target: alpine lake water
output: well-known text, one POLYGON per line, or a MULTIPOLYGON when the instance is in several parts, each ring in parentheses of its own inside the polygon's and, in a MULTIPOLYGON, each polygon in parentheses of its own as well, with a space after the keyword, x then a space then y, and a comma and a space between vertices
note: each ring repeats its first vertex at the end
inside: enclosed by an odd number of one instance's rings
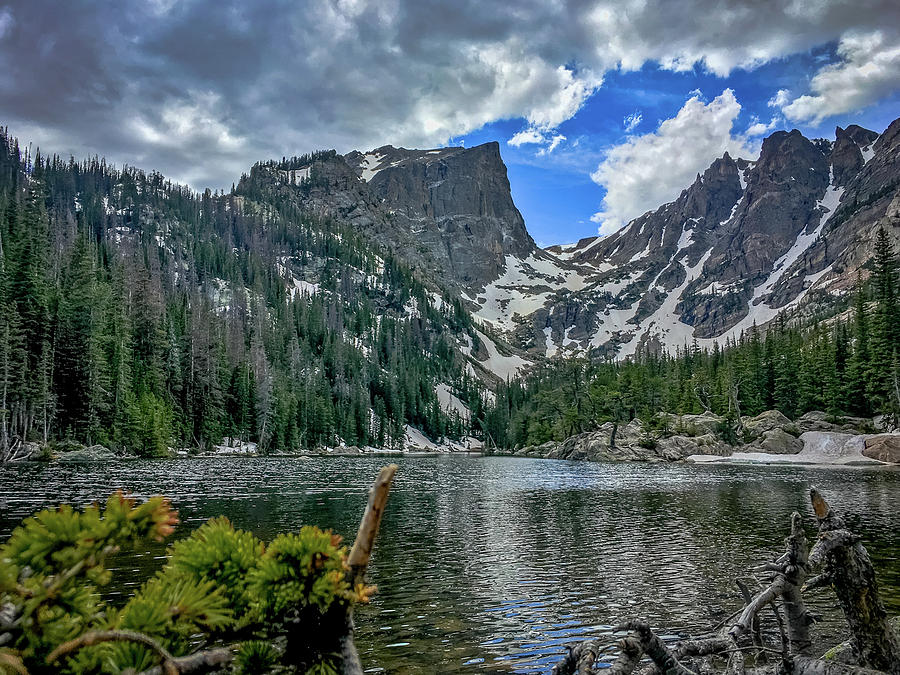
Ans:
MULTIPOLYGON (((592 635, 610 634, 616 622, 641 617, 666 636, 696 635, 708 631, 742 604, 733 580, 782 549, 792 510, 804 514, 810 539, 816 535, 807 496, 808 485, 816 485, 863 538, 879 574, 879 582, 891 615, 900 614, 900 470, 723 465, 716 466, 589 463, 475 456, 216 458, 123 461, 111 464, 25 464, 0 467, 0 541, 5 540, 22 518, 41 508, 65 502, 83 506, 120 488, 139 496, 166 494, 181 514, 180 536, 220 513, 267 540, 308 523, 331 528, 351 543, 367 499, 366 493, 379 467, 393 460, 400 465, 368 576, 380 589, 370 605, 357 612, 357 645, 368 672, 411 673, 548 672, 568 645, 592 635)), ((163 545, 143 553, 117 557, 116 581, 108 593, 123 598, 162 565, 163 545)), ((825 618, 814 630, 823 648, 839 641, 844 631, 832 594, 821 590, 811 603, 825 618)))

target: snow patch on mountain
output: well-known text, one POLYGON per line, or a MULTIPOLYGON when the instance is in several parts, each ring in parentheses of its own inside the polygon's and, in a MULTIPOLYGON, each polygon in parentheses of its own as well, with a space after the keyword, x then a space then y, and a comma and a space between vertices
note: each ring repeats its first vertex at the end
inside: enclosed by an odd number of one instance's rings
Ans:
POLYGON ((360 179, 365 182, 369 182, 383 168, 382 163, 386 156, 375 153, 366 153, 361 159, 359 165, 361 172, 360 179))
POLYGON ((508 254, 505 258, 505 270, 501 276, 489 284, 478 295, 475 301, 480 307, 475 313, 476 317, 503 331, 510 331, 515 329, 515 316, 526 316, 543 307, 551 296, 561 289, 576 291, 585 287, 587 280, 576 270, 562 267, 550 257, 539 257, 532 255, 523 260, 508 254))
POLYGON ((493 373, 498 377, 503 380, 509 379, 516 376, 520 371, 532 363, 517 355, 511 355, 507 356, 500 353, 495 342, 481 331, 475 330, 476 334, 481 341, 488 353, 488 359, 479 362, 485 369, 493 373))
MULTIPOLYGON (((694 337, 694 331, 693 327, 682 322, 676 308, 686 287, 697 277, 713 250, 709 248, 695 265, 688 265, 683 257, 679 262, 685 269, 685 277, 681 284, 668 293, 662 304, 651 316, 644 320, 641 329, 636 332, 632 338, 617 354, 621 357, 633 356, 642 338, 649 337, 657 337, 662 344, 677 347, 690 343, 694 337)), ((655 286, 655 280, 651 286, 655 286)))
POLYGON ((464 419, 468 419, 471 413, 468 407, 457 397, 452 392, 449 386, 444 383, 439 383, 436 387, 435 391, 440 405, 443 410, 447 412, 455 412, 459 414, 460 418, 464 419))

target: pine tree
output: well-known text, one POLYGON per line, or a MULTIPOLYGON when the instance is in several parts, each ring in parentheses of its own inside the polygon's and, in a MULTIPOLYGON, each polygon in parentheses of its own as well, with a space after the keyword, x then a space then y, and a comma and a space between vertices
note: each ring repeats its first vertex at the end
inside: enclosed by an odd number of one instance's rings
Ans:
POLYGON ((875 243, 875 255, 872 282, 874 292, 875 308, 872 325, 871 359, 869 374, 869 392, 876 411, 896 417, 900 412, 900 404, 894 391, 894 375, 897 359, 897 344, 900 333, 898 326, 898 296, 897 265, 895 253, 884 229, 879 227, 875 243))
POLYGON ((866 304, 867 300, 862 279, 858 277, 855 291, 853 313, 853 340, 847 368, 847 400, 850 411, 853 415, 866 416, 872 415, 868 394, 868 376, 870 369, 869 330, 869 318, 866 304))
POLYGON ((98 399, 99 359, 97 337, 96 283, 92 257, 84 237, 78 237, 62 279, 62 290, 57 306, 57 317, 54 376, 54 385, 57 401, 57 428, 60 435, 90 441, 96 432, 98 399))

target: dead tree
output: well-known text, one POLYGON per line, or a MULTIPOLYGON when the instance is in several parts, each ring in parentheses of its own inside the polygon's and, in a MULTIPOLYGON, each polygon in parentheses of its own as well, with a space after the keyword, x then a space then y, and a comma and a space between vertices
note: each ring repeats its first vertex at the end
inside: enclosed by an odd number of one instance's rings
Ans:
POLYGON ((885 672, 900 673, 900 639, 891 626, 877 587, 875 572, 868 554, 859 537, 848 530, 843 520, 833 511, 819 492, 812 487, 811 497, 814 510, 819 523, 819 540, 810 552, 810 563, 814 566, 824 565, 823 575, 816 579, 816 586, 828 585, 833 589, 850 628, 850 645, 859 663, 885 672))
POLYGON ((813 487, 809 494, 819 525, 819 538, 810 552, 799 513, 792 514, 790 534, 785 541, 785 551, 781 556, 756 568, 755 572, 771 576, 755 596, 745 592, 745 605, 729 617, 717 631, 701 639, 686 640, 671 647, 662 641, 644 621, 629 621, 617 627, 616 632, 626 633, 617 643, 603 645, 600 639, 585 641, 572 648, 553 670, 553 675, 619 675, 693 675, 699 673, 723 672, 729 675, 762 674, 811 675, 900 675, 900 638, 889 622, 877 586, 871 561, 858 536, 851 532, 813 487), (833 588, 850 630, 849 648, 827 660, 814 657, 810 628, 816 621, 805 605, 803 593, 823 587, 833 588), (767 645, 756 628, 765 608, 770 608, 775 618, 778 640, 767 645), (599 669, 596 663, 602 658, 613 665, 599 669), (820 568, 824 570, 812 578, 808 575, 820 568), (643 658, 649 659, 649 665, 641 666, 643 658))

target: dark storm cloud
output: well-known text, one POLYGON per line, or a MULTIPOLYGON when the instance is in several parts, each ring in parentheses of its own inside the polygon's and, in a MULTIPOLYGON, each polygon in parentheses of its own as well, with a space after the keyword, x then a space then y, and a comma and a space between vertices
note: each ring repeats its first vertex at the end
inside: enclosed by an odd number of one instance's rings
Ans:
MULTIPOLYGON (((787 1, 724 3, 713 0, 667 3, 623 2, 530 2, 508 3, 399 0, 321 2, 174 0, 99 2, 58 2, 47 0, 0 1, 0 120, 18 135, 53 150, 80 156, 96 153, 161 171, 195 186, 226 187, 256 159, 323 148, 370 148, 388 142, 410 146, 434 145, 498 119, 523 118, 528 129, 551 138, 551 130, 576 113, 610 67, 636 68, 651 60, 675 71, 699 65, 720 75, 843 37, 851 31, 863 37, 880 29, 882 53, 896 48, 900 13, 894 0, 862 2, 787 1)), ((804 110, 831 105, 814 97, 804 101, 804 110)), ((864 90, 853 101, 866 99, 864 90)))

